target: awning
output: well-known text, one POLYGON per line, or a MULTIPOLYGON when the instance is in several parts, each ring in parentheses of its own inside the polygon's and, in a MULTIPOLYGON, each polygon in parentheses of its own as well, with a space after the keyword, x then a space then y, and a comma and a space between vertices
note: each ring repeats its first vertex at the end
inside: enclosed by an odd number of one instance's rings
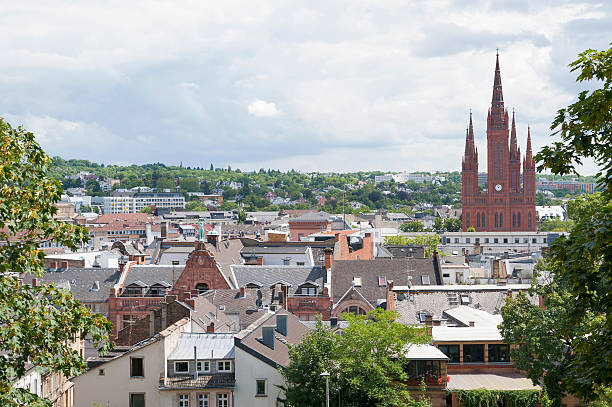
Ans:
POLYGON ((448 375, 449 379, 447 386, 447 390, 471 390, 481 388, 485 388, 491 390, 536 390, 541 388, 532 384, 531 380, 520 374, 508 372, 509 373, 473 373, 469 374, 459 373, 451 373, 448 375))

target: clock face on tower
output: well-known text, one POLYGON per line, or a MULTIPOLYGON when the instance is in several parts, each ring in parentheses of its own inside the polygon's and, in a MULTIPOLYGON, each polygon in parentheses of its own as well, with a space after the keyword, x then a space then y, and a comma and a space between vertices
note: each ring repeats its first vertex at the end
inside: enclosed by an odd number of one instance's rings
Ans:
POLYGON ((496 184, 495 186, 495 190, 499 192, 500 191, 502 190, 502 185, 500 184, 496 184))

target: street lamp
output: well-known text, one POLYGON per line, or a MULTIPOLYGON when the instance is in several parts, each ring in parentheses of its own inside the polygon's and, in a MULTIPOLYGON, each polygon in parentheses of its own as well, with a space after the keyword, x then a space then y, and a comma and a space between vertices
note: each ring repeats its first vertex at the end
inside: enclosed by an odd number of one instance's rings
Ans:
POLYGON ((326 383, 326 407, 329 407, 329 378, 330 374, 326 371, 324 371, 324 372, 320 374, 320 376, 325 377, 326 383))

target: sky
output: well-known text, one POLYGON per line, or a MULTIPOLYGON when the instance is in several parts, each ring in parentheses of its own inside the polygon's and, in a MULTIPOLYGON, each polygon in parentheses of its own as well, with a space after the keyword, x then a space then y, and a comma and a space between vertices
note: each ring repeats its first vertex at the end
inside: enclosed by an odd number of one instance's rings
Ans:
MULTIPOLYGON (((266 168, 309 171, 460 171, 469 112, 472 108, 481 171, 486 171, 486 115, 491 99, 496 51, 498 47, 506 108, 515 109, 520 147, 525 150, 527 128, 530 124, 534 150, 554 141, 549 127, 557 110, 571 103, 585 85, 577 84, 567 65, 587 48, 607 49, 612 39, 612 2, 545 0, 368 1, 362 0, 310 1, 125 1, 31 0, 23 2, 3 2, 0 18, 0 116, 35 133, 48 154, 112 164, 138 164, 160 162, 171 165, 252 169, 266 168)), ((580 172, 594 174, 595 166, 588 162, 580 172)))

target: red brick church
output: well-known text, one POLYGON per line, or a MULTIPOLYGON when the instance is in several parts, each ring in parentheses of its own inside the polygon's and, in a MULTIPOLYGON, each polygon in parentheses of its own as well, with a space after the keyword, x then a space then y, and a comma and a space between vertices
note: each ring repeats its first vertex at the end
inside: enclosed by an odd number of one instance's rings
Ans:
POLYGON ((535 193, 535 162, 532 156, 530 132, 528 127, 526 154, 522 162, 523 172, 521 184, 521 153, 517 141, 514 111, 510 127, 508 112, 504 105, 499 60, 499 55, 497 55, 491 106, 488 112, 487 125, 487 151, 488 177, 486 190, 480 191, 478 184, 478 153, 475 146, 471 112, 466 138, 465 151, 462 163, 462 226, 463 232, 472 227, 477 231, 536 231, 535 193))

